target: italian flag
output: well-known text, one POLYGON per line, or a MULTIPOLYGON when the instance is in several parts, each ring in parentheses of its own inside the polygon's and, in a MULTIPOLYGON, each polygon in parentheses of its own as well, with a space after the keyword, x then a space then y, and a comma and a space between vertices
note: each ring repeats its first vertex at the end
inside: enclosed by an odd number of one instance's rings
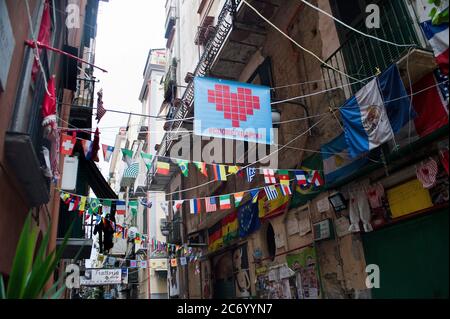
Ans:
POLYGON ((141 158, 143 159, 144 163, 146 166, 149 171, 151 169, 152 161, 152 155, 150 154, 146 154, 148 153, 141 152, 141 158))
POLYGON ((231 209, 231 204, 230 195, 222 195, 224 196, 220 196, 220 209, 224 210, 225 209, 231 209))
POLYGON ((157 165, 157 173, 163 175, 169 175, 170 171, 170 164, 166 162, 159 162, 158 160, 157 165))

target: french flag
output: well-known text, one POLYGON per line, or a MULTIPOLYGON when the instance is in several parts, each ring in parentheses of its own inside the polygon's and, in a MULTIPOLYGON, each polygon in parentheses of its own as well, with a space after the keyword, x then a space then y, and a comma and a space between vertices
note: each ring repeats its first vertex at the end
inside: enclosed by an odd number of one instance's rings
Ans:
POLYGON ((445 75, 448 75, 449 67, 449 26, 447 22, 437 24, 433 24, 430 14, 434 8, 441 12, 448 8, 448 2, 443 1, 443 5, 447 4, 447 8, 436 8, 434 4, 430 4, 427 0, 416 0, 416 6, 420 24, 423 31, 434 52, 438 64, 445 75))

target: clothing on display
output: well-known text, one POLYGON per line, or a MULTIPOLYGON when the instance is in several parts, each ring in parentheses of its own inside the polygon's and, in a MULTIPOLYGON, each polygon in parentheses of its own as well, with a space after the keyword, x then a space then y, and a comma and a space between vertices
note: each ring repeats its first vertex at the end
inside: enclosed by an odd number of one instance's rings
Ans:
POLYGON ((438 171, 438 166, 435 160, 431 158, 428 161, 424 162, 420 165, 417 167, 416 172, 418 180, 421 182, 424 188, 428 189, 432 188, 435 184, 436 182, 436 178, 438 171))
POLYGON ((382 207, 383 204, 382 199, 384 195, 384 188, 382 184, 380 183, 376 183, 378 184, 373 185, 368 188, 366 193, 370 204, 371 208, 377 208, 382 207))
POLYGON ((359 232, 360 230, 359 222, 362 221, 365 232, 369 232, 373 230, 371 223, 370 225, 371 212, 369 202, 365 191, 363 189, 350 193, 349 214, 351 225, 350 223, 349 231, 354 232, 359 232))

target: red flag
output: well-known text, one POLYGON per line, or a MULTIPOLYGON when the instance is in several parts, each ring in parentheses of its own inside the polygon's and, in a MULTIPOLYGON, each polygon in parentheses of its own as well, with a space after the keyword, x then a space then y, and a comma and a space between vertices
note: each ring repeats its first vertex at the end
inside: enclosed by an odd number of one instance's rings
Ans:
POLYGON ((76 142, 76 136, 72 135, 72 136, 66 134, 62 134, 61 143, 61 148, 60 152, 61 154, 71 156, 76 142))
MULTIPOLYGON (((49 0, 46 0, 44 6, 39 32, 38 36, 37 41, 46 45, 50 45, 51 33, 51 20, 50 5, 49 0)), ((32 69, 32 80, 34 81, 36 80, 36 76, 40 70, 38 61, 35 56, 35 60, 32 69)), ((37 48, 36 50, 38 51, 39 55, 40 55, 41 50, 37 48)))
POLYGON ((413 86, 413 92, 423 91, 412 97, 413 105, 417 115, 414 121, 417 133, 421 137, 425 136, 439 128, 447 124, 449 119, 448 115, 448 111, 445 106, 443 97, 438 86, 428 88, 437 84, 437 82, 433 72, 425 76, 413 86))
POLYGON ((49 126, 55 129, 56 123, 56 102, 55 85, 54 80, 55 82, 55 77, 53 74, 48 81, 47 86, 49 94, 45 93, 42 106, 42 118, 43 116, 42 126, 49 126))
POLYGON ((96 162, 99 162, 98 152, 100 148, 99 141, 99 130, 97 126, 94 136, 94 137, 92 149, 92 160, 96 162))

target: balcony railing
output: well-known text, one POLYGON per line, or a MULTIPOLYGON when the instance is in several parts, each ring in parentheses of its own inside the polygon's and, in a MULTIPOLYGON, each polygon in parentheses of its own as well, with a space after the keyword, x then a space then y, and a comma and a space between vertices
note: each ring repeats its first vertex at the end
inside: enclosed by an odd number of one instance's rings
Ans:
MULTIPOLYGON (((378 70, 383 71, 390 65, 396 61, 408 52, 408 47, 401 47, 385 43, 351 32, 348 37, 338 50, 335 51, 325 62, 337 69, 357 79, 363 79, 376 74, 378 70)), ((383 0, 378 3, 380 10, 383 14, 381 15, 380 28, 366 29, 364 19, 354 27, 376 37, 400 44, 414 44, 420 47, 420 42, 415 30, 414 22, 403 1, 395 1, 383 0)), ((337 72, 326 65, 322 65, 322 71, 327 88, 340 86, 354 81, 337 72)), ((339 106, 363 86, 362 82, 347 87, 343 90, 343 94, 335 95, 330 98, 332 106, 339 106)))
POLYGON ((94 97, 95 83, 97 82, 95 79, 77 78, 77 90, 75 96, 75 102, 74 104, 82 106, 86 106, 90 108, 92 108, 94 104, 94 97))
MULTIPOLYGON (((229 34, 232 28, 233 15, 237 6, 242 2, 239 0, 227 0, 217 19, 217 25, 213 30, 211 36, 205 46, 205 49, 193 74, 195 76, 203 76, 207 75, 217 56, 225 40, 229 34)), ((169 148, 172 142, 176 139, 176 135, 169 131, 177 131, 183 123, 183 118, 185 118, 190 111, 193 103, 194 93, 194 88, 192 80, 188 85, 181 99, 184 101, 178 109, 174 119, 180 120, 171 122, 168 132, 164 136, 160 147, 158 151, 158 155, 164 155, 169 148)))

